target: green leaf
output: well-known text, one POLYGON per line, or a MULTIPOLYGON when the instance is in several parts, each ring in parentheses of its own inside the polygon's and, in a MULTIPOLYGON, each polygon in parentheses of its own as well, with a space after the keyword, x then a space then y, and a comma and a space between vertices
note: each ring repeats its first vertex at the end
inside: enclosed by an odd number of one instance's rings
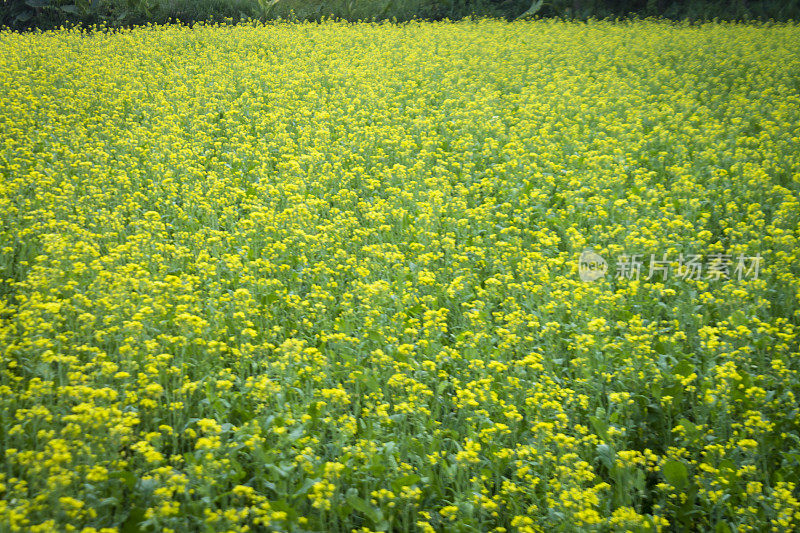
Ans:
POLYGON ((361 513, 369 519, 375 524, 379 523, 384 519, 379 509, 373 507, 365 500, 350 492, 348 492, 346 499, 347 503, 357 511, 361 513))
POLYGON ((145 510, 135 506, 129 513, 127 518, 120 528, 121 533, 138 533, 143 531, 141 524, 145 518, 145 510))
POLYGON ((680 489, 685 487, 688 482, 688 471, 686 467, 682 462, 675 460, 667 460, 662 468, 662 472, 666 480, 674 487, 680 489))
POLYGON ((278 295, 273 292, 270 293, 263 297, 264 301, 264 305, 270 305, 278 301, 278 295))
POLYGON ((321 480, 316 478, 308 479, 302 484, 300 488, 291 495, 296 498, 301 496, 305 496, 314 484, 321 480))
POLYGON ((641 470, 636 470, 636 474, 634 478, 634 487, 642 494, 646 487, 646 480, 644 472, 641 470))
POLYGON ((401 492, 402 488, 413 485, 421 480, 421 476, 414 474, 403 476, 392 481, 391 485, 394 492, 397 493, 401 492))
POLYGON ((692 422, 685 418, 678 419, 678 424, 684 427, 687 438, 691 441, 695 440, 700 437, 700 432, 696 426, 692 422))
POLYGON ((680 383, 675 383, 674 385, 664 388, 663 391, 664 395, 670 396, 673 398, 672 405, 674 407, 678 407, 683 397, 684 386, 680 383))
POLYGON ((148 494, 152 493, 156 489, 158 485, 158 481, 155 479, 139 479, 136 486, 136 490, 143 493, 148 494))
POLYGON ((345 503, 344 504, 340 504, 336 506, 336 512, 340 519, 344 520, 352 513, 352 508, 349 504, 345 503))
POLYGON ((609 425, 595 416, 590 416, 589 419, 597 435, 603 440, 608 440, 607 432, 609 425))
POLYGON ((303 426, 299 426, 288 433, 287 437, 290 442, 294 442, 295 441, 299 438, 305 433, 305 429, 303 426))
POLYGON ((716 524, 715 531, 717 533, 731 533, 732 531, 730 527, 726 522, 722 521, 721 521, 716 524))
POLYGON ((132 472, 125 470, 119 471, 109 474, 109 478, 122 480, 129 489, 133 489, 136 483, 137 478, 132 472))
POLYGON ((611 447, 606 444, 601 444, 597 446, 596 450, 601 463, 610 471, 613 472, 615 469, 615 459, 616 455, 614 451, 611 447))
POLYGON ((675 365, 672 370, 674 374, 682 377, 686 377, 694 372, 694 365, 687 360, 683 360, 675 365))

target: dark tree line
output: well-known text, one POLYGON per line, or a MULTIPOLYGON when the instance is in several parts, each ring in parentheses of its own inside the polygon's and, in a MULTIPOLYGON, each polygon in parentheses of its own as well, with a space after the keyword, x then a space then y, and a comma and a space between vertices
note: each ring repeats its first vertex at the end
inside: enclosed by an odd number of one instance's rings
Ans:
POLYGON ((244 18, 265 20, 290 16, 308 20, 330 17, 354 20, 458 19, 470 16, 487 16, 512 19, 522 16, 559 17, 568 19, 654 17, 697 21, 714 19, 743 21, 750 20, 800 20, 800 0, 417 0, 413 1, 395 0, 0 0, 0 26, 16 29, 49 28, 75 24, 90 25, 125 26, 150 22, 159 23, 178 21, 189 23, 202 20, 237 21, 244 18))

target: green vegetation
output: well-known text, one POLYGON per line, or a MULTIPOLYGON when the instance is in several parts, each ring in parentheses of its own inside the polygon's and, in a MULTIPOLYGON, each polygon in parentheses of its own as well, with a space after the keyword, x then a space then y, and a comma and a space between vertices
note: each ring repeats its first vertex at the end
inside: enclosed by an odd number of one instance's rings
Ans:
POLYGON ((791 24, 518 21, 480 21, 396 24, 294 23, 142 27, 114 32, 0 32, 0 240, 0 532, 166 532, 324 532, 563 533, 800 531, 800 156, 800 27, 791 24), (612 270, 591 282, 583 281, 578 261, 590 247, 612 270), (629 254, 643 254, 639 278, 617 275, 629 254), (740 259, 761 256, 760 270, 736 274, 740 259), (672 273, 649 272, 650 260, 666 256, 672 273), (697 277, 685 272, 694 255, 702 256, 697 277))
POLYGON ((102 24, 114 26, 153 23, 211 21, 238 21, 242 19, 270 20, 275 19, 318 20, 329 18, 348 20, 388 20, 405 21, 415 19, 437 20, 447 18, 452 20, 475 16, 511 19, 530 15, 579 19, 635 16, 698 20, 720 19, 725 20, 786 20, 800 18, 800 0, 781 1, 777 0, 695 0, 686 2, 674 0, 395 0, 15 0, 3 0, 0 25, 16 28, 54 28, 64 24, 102 24))

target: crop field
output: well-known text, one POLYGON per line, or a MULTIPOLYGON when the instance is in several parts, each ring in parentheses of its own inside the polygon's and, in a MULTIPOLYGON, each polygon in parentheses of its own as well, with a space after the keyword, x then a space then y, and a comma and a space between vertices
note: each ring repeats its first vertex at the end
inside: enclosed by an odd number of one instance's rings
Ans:
POLYGON ((658 21, 568 23, 476 21, 453 23, 146 26, 124 31, 0 33, 0 532, 387 531, 453 532, 790 531, 800 528, 800 28, 795 24, 690 24, 658 21))

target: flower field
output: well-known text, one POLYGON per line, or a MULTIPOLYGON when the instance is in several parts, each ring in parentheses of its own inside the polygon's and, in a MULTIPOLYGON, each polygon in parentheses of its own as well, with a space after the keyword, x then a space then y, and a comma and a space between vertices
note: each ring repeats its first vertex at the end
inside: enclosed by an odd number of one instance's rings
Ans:
POLYGON ((485 21, 456 23, 147 26, 125 31, 0 32, 0 531, 293 531, 716 531, 792 531, 800 521, 800 26, 629 22, 485 21), (581 257, 593 260, 587 279, 581 257))

